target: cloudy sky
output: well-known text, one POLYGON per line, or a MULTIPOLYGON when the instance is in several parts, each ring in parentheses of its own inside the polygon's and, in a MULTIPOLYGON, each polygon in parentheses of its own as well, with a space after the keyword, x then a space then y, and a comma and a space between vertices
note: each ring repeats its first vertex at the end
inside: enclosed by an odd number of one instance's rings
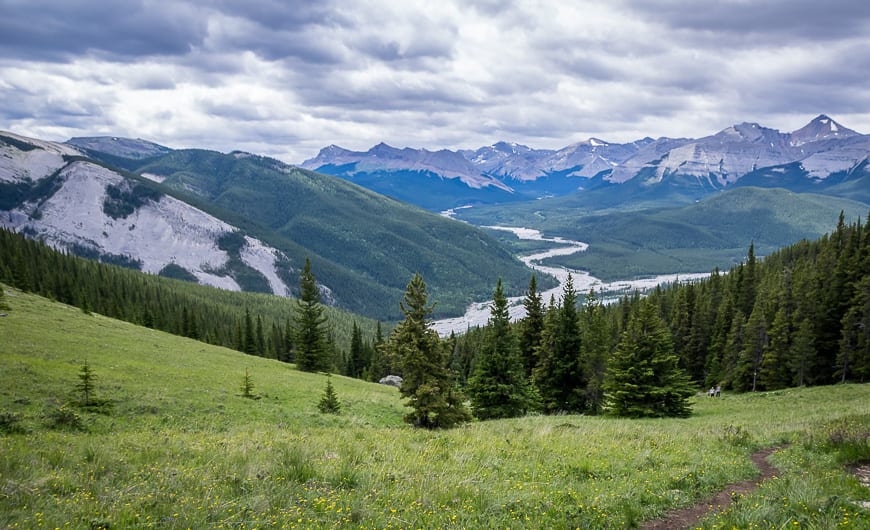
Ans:
POLYGON ((0 129, 55 141, 77 136, 110 135, 146 138, 174 148, 202 147, 226 151, 241 149, 299 163, 330 143, 362 151, 381 141, 398 147, 475 148, 506 139, 541 148, 558 148, 593 136, 612 141, 629 141, 646 136, 701 137, 746 120, 790 132, 822 112, 858 132, 870 133, 870 1, 856 0, 555 0, 525 1, 489 0, 0 0, 0 129))

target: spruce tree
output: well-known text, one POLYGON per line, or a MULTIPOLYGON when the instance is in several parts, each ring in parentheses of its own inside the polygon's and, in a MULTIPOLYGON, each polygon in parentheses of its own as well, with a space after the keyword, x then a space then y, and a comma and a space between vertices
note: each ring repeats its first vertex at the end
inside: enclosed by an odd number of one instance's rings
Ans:
POLYGON ((341 410, 341 404, 332 384, 331 377, 328 373, 327 376, 327 382, 322 396, 318 404, 318 408, 321 413, 339 414, 341 410))
POLYGON ((788 363, 793 375, 792 384, 799 386, 804 386, 807 381, 807 376, 809 368, 813 365, 813 361, 815 354, 813 326, 809 319, 803 319, 798 322, 789 352, 789 356, 788 363))
POLYGON ((405 416, 405 421, 417 427, 430 428, 448 428, 471 419, 470 414, 463 404, 464 398, 454 386, 448 367, 447 354, 437 334, 432 328, 429 318, 434 306, 428 305, 428 296, 425 283, 419 274, 415 274, 407 286, 403 301, 399 304, 406 318, 393 331, 383 346, 383 351, 399 368, 403 381, 399 391, 412 411, 405 416))
POLYGON ((242 341, 243 339, 243 352, 252 355, 257 355, 256 335, 255 334, 253 321, 250 314, 250 312, 246 307, 245 314, 242 341))
POLYGON ((493 297, 491 308, 491 316, 486 329, 486 341, 478 359, 474 374, 470 379, 468 391, 475 416, 483 420, 521 416, 529 410, 531 405, 531 395, 528 381, 519 352, 517 341, 510 324, 508 301, 503 290, 501 278, 499 278, 493 297))
POLYGON ((253 391, 254 387, 253 381, 249 374, 247 367, 246 366, 241 388, 243 398, 255 399, 256 397, 253 391))
POLYGON ((604 383, 608 414, 626 417, 686 417, 691 412, 688 400, 694 392, 690 378, 679 366, 678 359, 673 350, 673 343, 666 325, 658 315, 656 307, 646 298, 629 320, 608 367, 604 383))
POLYGON ((545 362, 541 359, 539 368, 535 374, 535 381, 540 393, 545 411, 549 413, 562 412, 581 412, 585 405, 584 389, 585 385, 579 359, 580 353, 581 337, 576 305, 577 295, 574 289, 572 277, 570 273, 563 287, 562 301, 555 317, 555 325, 554 336, 546 338, 552 340, 552 350, 545 353, 550 357, 545 362))
POLYGON ((769 343, 768 324, 765 318, 763 304, 759 302, 755 306, 745 325, 743 347, 739 354, 733 384, 735 389, 745 391, 755 391, 758 387, 758 377, 764 355, 769 343))
POLYGON ((75 390, 81 394, 81 404, 84 406, 88 406, 92 405, 95 399, 95 384, 97 377, 93 370, 91 368, 88 361, 86 359, 84 363, 80 368, 78 376, 79 382, 74 386, 75 390))
POLYGON ((363 342, 360 328, 354 320, 352 329, 352 333, 348 358, 348 364, 347 375, 356 378, 361 378, 364 372, 368 366, 371 360, 367 355, 367 351, 363 342))
POLYGON ((314 275, 311 271, 310 259, 306 258, 304 268, 300 276, 300 295, 294 315, 294 326, 295 358, 297 367, 301 370, 310 372, 325 371, 329 369, 330 357, 327 346, 326 318, 323 307, 320 302, 320 296, 314 275))
POLYGON ((598 414, 602 411, 604 403, 604 382, 608 358, 611 353, 611 333, 602 303, 596 297, 593 289, 590 289, 586 302, 585 308, 581 315, 581 328, 582 336, 580 356, 581 371, 587 376, 585 389, 586 411, 593 414, 598 414))
POLYGON ((537 290, 536 274, 532 274, 523 302, 526 315, 521 321, 520 326, 521 332, 519 342, 520 353, 523 361, 526 376, 530 377, 535 367, 538 363, 537 352, 541 339, 541 335, 544 324, 544 309, 541 297, 537 290))

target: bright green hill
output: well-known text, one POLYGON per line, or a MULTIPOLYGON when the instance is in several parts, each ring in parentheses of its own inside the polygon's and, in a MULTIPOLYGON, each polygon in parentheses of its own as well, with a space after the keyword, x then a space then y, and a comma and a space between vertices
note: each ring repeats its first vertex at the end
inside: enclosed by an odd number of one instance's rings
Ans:
POLYGON ((440 314, 460 314, 469 301, 488 297, 496 279, 500 275, 509 291, 519 294, 527 284, 531 272, 488 235, 473 227, 379 195, 341 179, 289 166, 272 159, 237 153, 228 154, 199 150, 182 150, 173 152, 137 168, 138 172, 165 175, 164 185, 177 191, 203 209, 244 229, 287 253, 299 263, 309 255, 318 280, 331 287, 339 305, 357 313, 388 320, 401 317, 398 305, 408 281, 417 272, 424 277, 438 305, 436 311, 440 314))
POLYGON ((399 528, 627 528, 676 506, 689 504, 738 480, 755 476, 747 455, 755 448, 792 442, 772 458, 783 474, 721 516, 709 519, 700 527, 867 528, 870 514, 855 503, 870 499, 870 493, 847 475, 841 464, 870 456, 870 385, 846 385, 696 400, 692 418, 675 420, 629 420, 576 416, 535 417, 479 423, 448 431, 418 431, 401 423, 402 407, 395 389, 334 376, 332 380, 344 408, 341 416, 320 415, 315 408, 327 378, 299 372, 288 365, 248 356, 98 316, 7 288, 9 315, 0 319, 0 528, 326 528, 330 527, 399 528), (113 405, 96 410, 76 406, 75 382, 85 360, 96 375, 96 394, 113 405), (260 400, 242 398, 239 390, 247 367, 260 400), (86 430, 61 425, 78 414, 86 430))

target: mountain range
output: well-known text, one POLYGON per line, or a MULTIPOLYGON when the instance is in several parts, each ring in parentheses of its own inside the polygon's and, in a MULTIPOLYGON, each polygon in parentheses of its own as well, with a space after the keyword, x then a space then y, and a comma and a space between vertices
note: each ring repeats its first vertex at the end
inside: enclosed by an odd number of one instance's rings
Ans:
POLYGON ((565 195, 579 191, 630 183, 645 195, 669 195, 677 192, 685 202, 702 198, 714 192, 742 185, 778 187, 829 194, 866 201, 870 196, 869 186, 855 184, 856 180, 866 183, 870 150, 870 135, 859 134, 822 113, 800 129, 785 133, 754 123, 740 123, 703 138, 645 138, 629 143, 615 143, 593 138, 557 150, 537 149, 514 143, 501 142, 474 150, 397 149, 382 143, 364 152, 350 151, 334 145, 322 149, 317 156, 302 163, 301 167, 341 177, 378 192, 437 211, 468 204, 502 203, 565 195))
POLYGON ((326 302, 368 317, 392 320, 402 315, 398 303, 410 278, 419 271, 439 304, 437 314, 460 314, 469 301, 490 295, 495 281, 491 271, 497 271, 516 294, 521 292, 532 272, 489 235, 477 228, 377 194, 343 180, 291 166, 277 160, 241 152, 223 153, 198 149, 172 150, 147 141, 117 138, 76 138, 67 143, 48 142, 0 131, 0 225, 80 255, 145 271, 229 289, 293 295, 304 260, 309 257, 326 302))

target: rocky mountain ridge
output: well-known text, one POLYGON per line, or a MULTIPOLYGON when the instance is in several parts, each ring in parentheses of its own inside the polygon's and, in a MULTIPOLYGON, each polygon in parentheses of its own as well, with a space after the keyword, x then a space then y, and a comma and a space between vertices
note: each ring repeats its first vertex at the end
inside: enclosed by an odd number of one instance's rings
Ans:
POLYGON ((239 241, 230 248, 225 241, 237 232, 236 228, 180 200, 147 188, 125 176, 85 158, 84 153, 69 145, 37 140, 6 132, 0 132, 0 187, 5 193, 0 209, 0 226, 37 238, 59 249, 120 264, 155 274, 172 272, 192 275, 200 283, 230 290, 242 290, 235 272, 240 268, 261 276, 271 293, 283 296, 290 296, 291 290, 283 278, 292 270, 286 257, 278 250, 254 238, 238 235, 239 241))
POLYGON ((870 137, 845 127, 822 113, 800 129, 785 133, 754 123, 740 123, 708 136, 697 139, 681 138, 644 138, 633 142, 621 144, 593 138, 557 150, 535 149, 520 144, 501 142, 474 150, 434 151, 394 148, 381 144, 365 152, 355 152, 333 146, 323 149, 317 156, 302 163, 302 167, 354 180, 375 190, 389 194, 391 175, 403 172, 399 177, 407 180, 408 172, 424 173, 431 178, 458 179, 469 187, 465 198, 458 192, 445 198, 445 208, 465 203, 520 200, 563 194, 602 184, 622 184, 636 179, 645 187, 671 180, 681 187, 710 191, 720 190, 737 184, 742 177, 763 168, 781 167, 791 164, 811 182, 824 180, 833 174, 851 172, 867 163, 870 152, 870 137), (499 194, 492 200, 474 192, 488 186, 510 191, 509 198, 499 194))

